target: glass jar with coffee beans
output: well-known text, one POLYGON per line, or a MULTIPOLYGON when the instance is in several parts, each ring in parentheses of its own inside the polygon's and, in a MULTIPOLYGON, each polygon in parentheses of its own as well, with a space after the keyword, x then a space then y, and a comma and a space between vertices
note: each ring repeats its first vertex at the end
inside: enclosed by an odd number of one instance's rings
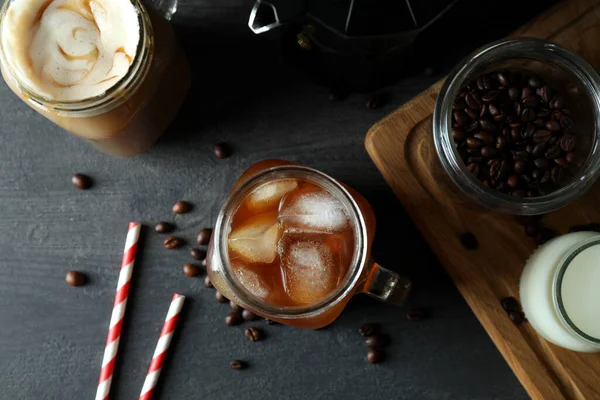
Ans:
POLYGON ((517 39, 492 43, 465 60, 449 75, 439 95, 434 113, 433 130, 436 149, 444 170, 461 192, 479 204, 503 212, 526 215, 545 213, 561 207, 574 200, 592 186, 600 171, 599 128, 600 108, 600 78, 591 66, 574 53, 551 42, 535 39, 517 39))

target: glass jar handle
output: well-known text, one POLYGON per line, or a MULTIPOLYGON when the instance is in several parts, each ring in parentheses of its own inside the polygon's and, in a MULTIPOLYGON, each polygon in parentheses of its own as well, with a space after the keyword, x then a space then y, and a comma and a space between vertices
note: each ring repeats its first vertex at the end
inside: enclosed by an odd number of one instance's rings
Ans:
POLYGON ((373 297, 396 306, 402 306, 410 293, 412 286, 411 281, 404 277, 381 266, 372 260, 372 265, 363 288, 363 292, 373 297))

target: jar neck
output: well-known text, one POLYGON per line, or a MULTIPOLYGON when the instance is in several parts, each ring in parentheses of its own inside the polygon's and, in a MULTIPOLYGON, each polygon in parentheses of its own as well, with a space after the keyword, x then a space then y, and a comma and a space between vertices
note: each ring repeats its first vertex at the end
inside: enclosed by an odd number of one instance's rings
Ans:
MULTIPOLYGON (((564 287, 568 282, 567 274, 571 268, 576 268, 573 261, 584 252, 592 250, 591 248, 600 249, 600 233, 599 235, 579 243, 568 251, 566 255, 562 258, 556 271, 553 277, 552 294, 553 301, 560 321, 567 330, 573 335, 585 341, 592 346, 600 349, 600 337, 591 336, 589 332, 585 332, 572 313, 572 304, 571 307, 571 314, 567 305, 567 297, 575 294, 564 293, 570 289, 564 287)), ((593 277, 583 275, 578 277, 583 281, 587 281, 593 277)), ((577 287, 578 291, 588 292, 582 287, 577 287)), ((600 305, 590 304, 597 310, 600 305)), ((593 288, 594 292, 598 292, 600 288, 593 288)), ((580 304, 580 308, 584 308, 584 304, 580 304)), ((587 303, 593 302, 591 299, 587 303)), ((596 267, 596 262, 593 267, 596 267)))
POLYGON ((365 223, 359 207, 348 191, 337 181, 325 174, 307 167, 292 165, 286 165, 267 169, 251 177, 234 190, 228 197, 219 215, 215 226, 214 237, 217 241, 214 248, 216 258, 221 263, 222 273, 227 284, 238 298, 259 313, 282 319, 291 319, 308 318, 315 316, 332 307, 348 296, 352 290, 356 287, 366 263, 367 252, 365 246, 367 235, 365 223), (297 179, 304 180, 322 187, 342 203, 349 213, 351 223, 354 228, 355 248, 352 263, 341 284, 323 300, 311 306, 301 306, 279 307, 271 305, 249 292, 239 281, 234 273, 229 259, 228 244, 228 237, 233 216, 243 200, 255 189, 260 185, 280 179, 297 179))
MULTIPOLYGON (((138 15, 139 34, 140 38, 134 59, 127 73, 117 83, 104 93, 87 99, 72 101, 60 101, 48 98, 25 84, 18 76, 6 59, 6 53, 0 37, 0 63, 6 79, 10 79, 15 88, 20 92, 21 97, 35 108, 41 108, 42 110, 69 117, 89 117, 105 113, 117 107, 127 101, 136 91, 144 80, 149 70, 154 54, 154 37, 152 24, 148 13, 141 0, 130 0, 138 15)), ((12 1, 6 0, 0 12, 0 26, 1 26, 12 1)))

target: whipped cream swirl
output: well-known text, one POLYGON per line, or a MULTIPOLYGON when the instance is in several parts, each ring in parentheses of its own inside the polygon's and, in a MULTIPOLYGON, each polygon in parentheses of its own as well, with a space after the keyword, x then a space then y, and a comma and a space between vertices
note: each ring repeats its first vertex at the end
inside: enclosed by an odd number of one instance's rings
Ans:
POLYGON ((116 84, 128 71, 134 59, 140 38, 140 32, 137 11, 130 0, 13 0, 4 19, 2 27, 2 44, 6 61, 19 80, 36 93, 56 101, 74 101, 88 99, 102 94, 116 84))

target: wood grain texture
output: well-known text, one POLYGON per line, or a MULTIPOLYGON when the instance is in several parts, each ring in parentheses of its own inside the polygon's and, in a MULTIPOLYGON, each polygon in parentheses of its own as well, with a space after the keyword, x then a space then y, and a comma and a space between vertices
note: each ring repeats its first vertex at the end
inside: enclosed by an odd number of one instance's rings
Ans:
MULTIPOLYGON (((371 157, 441 261, 485 329, 532 398, 537 399, 600 399, 600 355, 576 353, 562 349, 545 341, 527 324, 516 327, 508 318, 500 305, 500 299, 507 296, 518 296, 518 282, 525 261, 534 249, 534 244, 526 237, 514 218, 476 208, 458 193, 439 163, 432 139, 432 112, 443 81, 439 81, 421 94, 372 127, 367 134, 365 145, 371 157), (459 233, 467 231, 473 232, 479 240, 480 250, 470 252, 463 249, 458 239, 459 233)), ((600 2, 596 0, 575 0, 559 4, 515 32, 512 37, 525 36, 547 38, 572 49, 582 55, 596 68, 600 68, 600 52, 596 46, 600 35, 600 2)), ((596 185, 586 196, 573 204, 548 216, 547 224, 565 233, 571 225, 600 220, 600 185, 596 185)))

